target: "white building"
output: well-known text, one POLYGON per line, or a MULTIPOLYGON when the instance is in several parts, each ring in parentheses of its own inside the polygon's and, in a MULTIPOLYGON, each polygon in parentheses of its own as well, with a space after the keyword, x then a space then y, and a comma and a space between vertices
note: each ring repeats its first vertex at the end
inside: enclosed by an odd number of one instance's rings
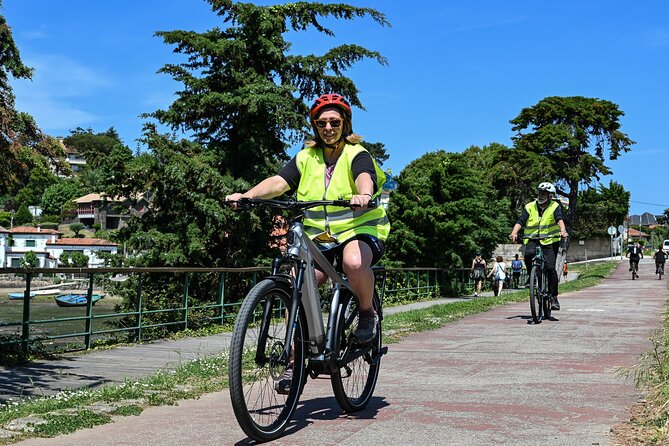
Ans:
POLYGON ((13 267, 17 268, 21 266, 21 260, 27 252, 32 251, 36 254, 39 260, 39 268, 49 268, 57 266, 56 259, 51 256, 47 249, 47 242, 56 240, 62 236, 62 233, 56 230, 48 229, 43 229, 36 227, 21 226, 9 230, 5 255, 5 263, 6 267, 13 267))
POLYGON ((116 244, 103 239, 93 238, 62 238, 57 240, 47 242, 47 249, 53 257, 59 260, 63 252, 67 252, 71 254, 75 252, 79 252, 89 257, 88 267, 93 267, 104 266, 104 262, 99 253, 104 252, 113 254, 117 253, 118 248, 116 244))
POLYGON ((8 238, 9 231, 0 225, 0 268, 5 267, 6 259, 6 250, 8 238))
POLYGON ((62 233, 56 230, 23 226, 7 230, 0 227, 0 267, 21 267, 21 261, 27 252, 32 251, 38 256, 40 268, 53 268, 59 266, 59 259, 63 252, 80 252, 89 257, 89 267, 95 267, 103 265, 103 261, 97 254, 101 252, 117 253, 117 245, 106 240, 93 238, 62 238, 62 233))

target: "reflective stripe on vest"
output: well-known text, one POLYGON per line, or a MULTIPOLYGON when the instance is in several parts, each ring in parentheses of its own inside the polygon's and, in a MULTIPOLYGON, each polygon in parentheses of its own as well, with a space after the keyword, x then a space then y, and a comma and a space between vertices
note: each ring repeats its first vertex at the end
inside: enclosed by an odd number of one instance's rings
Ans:
MULTIPOLYGON (((352 145, 346 144, 333 170, 329 185, 325 187, 325 172, 326 166, 322 148, 305 148, 298 153, 296 157, 297 168, 300 172, 300 180, 297 190, 297 201, 349 199, 352 195, 357 194, 357 190, 351 169, 352 160, 361 152, 366 150, 360 144, 352 145)), ((367 234, 375 236, 382 240, 386 240, 390 230, 390 225, 384 208, 379 206, 373 209, 357 210, 339 207, 328 206, 323 208, 314 208, 305 212, 304 224, 306 233, 312 238, 324 232, 328 232, 332 237, 342 242, 358 234, 367 234)), ((385 174, 372 158, 375 168, 377 180, 377 187, 373 199, 380 195, 381 187, 385 182, 385 174)))
POLYGON ((527 244, 530 239, 540 239, 541 245, 548 245, 556 242, 560 240, 560 229, 555 219, 555 211, 559 205, 557 201, 551 201, 543 213, 540 218, 537 201, 533 201, 524 207, 528 212, 529 216, 525 228, 525 238, 524 243, 527 244))

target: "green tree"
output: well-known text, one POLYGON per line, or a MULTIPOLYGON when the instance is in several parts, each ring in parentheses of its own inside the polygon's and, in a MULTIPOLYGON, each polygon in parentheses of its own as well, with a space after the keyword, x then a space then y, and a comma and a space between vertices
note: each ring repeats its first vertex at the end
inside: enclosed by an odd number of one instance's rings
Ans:
POLYGON ((27 204, 22 204, 19 208, 14 217, 14 226, 20 226, 24 225, 33 221, 33 216, 29 210, 27 204))
POLYGON ((75 233, 75 237, 79 237, 79 232, 85 228, 85 225, 77 222, 78 223, 72 223, 70 226, 70 230, 74 232, 75 233))
POLYGON ((380 142, 372 143, 364 141, 360 143, 371 155, 375 160, 380 167, 383 163, 389 159, 389 155, 387 153, 385 148, 385 144, 380 142))
POLYGON ((286 150, 290 143, 301 141, 310 129, 306 117, 309 110, 304 101, 324 92, 337 91, 346 96, 352 104, 361 107, 354 83, 341 74, 358 60, 371 58, 385 65, 385 59, 377 53, 353 44, 340 45, 319 56, 290 54, 290 43, 283 38, 286 33, 312 28, 327 35, 333 35, 332 31, 320 22, 331 18, 348 19, 365 16, 382 25, 388 24, 384 16, 374 9, 352 7, 347 5, 300 2, 286 5, 264 6, 228 1, 209 0, 213 10, 229 27, 200 33, 184 31, 158 32, 166 43, 175 46, 175 52, 187 55, 187 63, 165 65, 160 71, 172 76, 184 86, 170 108, 146 115, 175 130, 193 134, 191 142, 157 132, 155 123, 146 123, 144 141, 149 149, 148 155, 135 157, 131 162, 115 163, 115 185, 108 187, 106 193, 135 196, 148 190, 152 192, 152 208, 140 219, 133 219, 120 236, 129 239, 129 248, 144 252, 136 261, 146 265, 191 265, 246 266, 258 256, 265 257, 273 220, 262 213, 233 212, 221 199, 232 191, 245 190, 256 181, 276 172, 287 158, 286 150))
MULTIPOLYGON (((25 138, 34 141, 39 140, 39 131, 30 116, 19 112, 15 108, 15 97, 9 81, 10 75, 15 79, 30 79, 32 75, 32 69, 24 65, 21 59, 19 51, 14 41, 11 30, 4 16, 0 14, 0 195, 7 193, 17 180, 16 173, 24 168, 17 152, 22 147, 25 138)), ((0 11, 2 6, 2 0, 0 0, 0 11)))
POLYGON ((25 165, 26 165, 25 176, 22 181, 23 186, 16 195, 16 200, 20 203, 26 203, 29 205, 38 205, 45 190, 59 181, 58 177, 53 173, 46 158, 41 154, 28 147, 23 147, 20 152, 25 165))
POLYGON ((526 203, 536 198, 536 188, 540 181, 536 179, 554 176, 551 169, 545 167, 542 156, 534 153, 513 149, 498 143, 493 143, 483 147, 472 146, 463 152, 482 175, 484 181, 490 184, 496 192, 496 199, 507 198, 511 207, 507 210, 510 219, 515 220, 522 211, 526 203))
POLYGON ((509 203, 504 199, 495 199, 495 191, 482 178, 480 171, 475 168, 465 154, 440 151, 424 155, 406 166, 399 175, 398 188, 394 193, 389 205, 389 216, 393 227, 388 242, 387 257, 408 266, 439 267, 443 268, 468 266, 478 248, 489 254, 510 230, 510 223, 503 212, 509 203))
POLYGON ((510 121, 513 125, 512 130, 517 132, 514 141, 515 148, 542 156, 545 169, 556 176, 552 178, 541 177, 535 179, 535 183, 544 180, 556 183, 559 193, 569 199, 568 218, 575 226, 577 219, 578 197, 579 185, 588 185, 594 180, 599 180, 601 176, 611 174, 610 168, 605 165, 606 152, 609 160, 616 160, 622 153, 630 151, 634 142, 620 130, 621 126, 619 120, 624 114, 615 103, 604 100, 575 96, 577 97, 546 97, 533 106, 523 109, 517 117, 510 121), (530 127, 530 132, 522 133, 530 127))
POLYGON ((66 267, 71 266, 70 263, 70 252, 66 251, 63 251, 58 259, 59 263, 66 267))
POLYGON ((82 268, 88 266, 89 260, 89 256, 87 256, 81 252, 77 251, 71 253, 69 260, 70 266, 82 268))
POLYGON ((343 4, 326 4, 314 2, 300 2, 283 5, 263 6, 226 0, 208 0, 213 10, 229 27, 200 33, 189 31, 164 31, 156 33, 168 44, 176 46, 174 51, 187 55, 187 61, 178 65, 168 64, 159 71, 168 74, 183 85, 174 103, 166 110, 159 110, 147 115, 177 131, 185 131, 215 154, 215 167, 222 172, 253 183, 276 172, 279 165, 286 161, 286 150, 289 143, 301 142, 310 129, 306 119, 308 109, 305 100, 311 100, 321 93, 338 92, 348 98, 352 105, 362 107, 355 84, 342 73, 356 62, 369 57, 385 65, 387 60, 378 53, 354 44, 343 44, 329 50, 322 55, 299 55, 290 53, 291 44, 284 37, 285 33, 305 31, 310 28, 329 36, 335 33, 322 22, 330 18, 349 20, 358 17, 368 17, 381 25, 389 25, 384 15, 373 9, 355 7, 343 4))
POLYGON ((75 179, 66 179, 48 187, 42 195, 40 206, 41 204, 43 214, 50 215, 60 215, 64 204, 84 194, 83 191, 75 179))
POLYGON ((70 135, 62 140, 66 146, 76 150, 83 156, 87 163, 87 166, 94 168, 100 167, 106 158, 116 146, 124 146, 116 130, 112 127, 105 132, 95 133, 92 128, 84 129, 78 126, 75 130, 71 130, 70 135))
POLYGON ((617 227, 622 224, 628 213, 629 208, 630 192, 626 191, 622 185, 614 181, 611 181, 609 187, 602 185, 596 188, 590 188, 579 192, 579 218, 578 222, 574 227, 574 232, 573 236, 576 238, 586 238, 592 236, 606 236, 608 227, 613 226, 617 227))
POLYGON ((39 266, 39 259, 35 252, 33 251, 28 251, 21 259, 20 264, 21 268, 35 268, 39 266))

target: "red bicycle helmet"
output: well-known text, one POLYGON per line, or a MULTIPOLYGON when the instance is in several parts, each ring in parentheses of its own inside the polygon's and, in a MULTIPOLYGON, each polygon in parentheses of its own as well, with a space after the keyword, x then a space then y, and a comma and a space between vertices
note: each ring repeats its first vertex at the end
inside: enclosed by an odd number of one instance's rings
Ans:
POLYGON ((310 115, 311 120, 315 120, 316 117, 319 111, 325 107, 330 106, 335 106, 342 109, 350 119, 352 112, 351 108, 349 104, 344 97, 338 94, 325 94, 317 98, 313 104, 311 108, 310 115))

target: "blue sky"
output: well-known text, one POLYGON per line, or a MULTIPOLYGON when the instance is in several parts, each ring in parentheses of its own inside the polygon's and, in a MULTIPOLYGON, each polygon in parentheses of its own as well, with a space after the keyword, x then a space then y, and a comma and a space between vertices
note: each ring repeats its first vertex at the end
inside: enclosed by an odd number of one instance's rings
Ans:
MULTIPOLYGON (((347 3, 376 8, 386 15, 392 26, 384 28, 369 20, 332 23, 337 36, 329 38, 312 31, 290 36, 295 53, 319 53, 340 43, 356 43, 378 51, 390 61, 388 67, 366 60, 346 73, 356 82, 366 111, 354 110, 354 128, 370 142, 383 142, 391 158, 383 165, 397 174, 411 161, 435 149, 459 152, 472 145, 485 145, 495 142, 511 145, 511 120, 523 109, 548 96, 583 96, 611 100, 625 112, 621 128, 637 143, 616 161, 607 161, 614 175, 602 179, 603 185, 614 179, 632 193, 631 213, 662 213, 669 205, 665 184, 669 174, 669 152, 666 147, 669 57, 669 3, 665 1, 565 0, 560 2, 455 0, 373 1, 347 3)), ((3 0, 2 14, 6 17, 25 63, 36 70, 32 81, 13 81, 17 108, 33 115, 44 132, 54 136, 66 136, 76 127, 91 128, 98 133, 114 126, 126 144, 135 149, 143 122, 137 115, 168 107, 180 85, 156 71, 166 64, 181 61, 171 48, 153 35, 156 31, 182 29, 202 32, 222 24, 204 0, 143 0, 114 2, 83 0, 3 0)))

